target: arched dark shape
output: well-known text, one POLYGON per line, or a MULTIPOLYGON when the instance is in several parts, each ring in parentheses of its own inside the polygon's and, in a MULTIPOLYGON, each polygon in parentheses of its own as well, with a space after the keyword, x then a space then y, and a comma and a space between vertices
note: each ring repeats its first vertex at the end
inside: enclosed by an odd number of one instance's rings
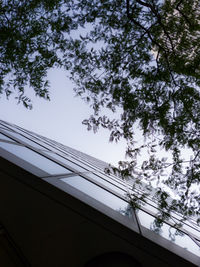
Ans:
POLYGON ((113 267, 111 266, 118 267, 140 267, 142 266, 139 262, 129 255, 124 253, 118 252, 111 252, 103 254, 97 256, 86 263, 84 267, 113 267))

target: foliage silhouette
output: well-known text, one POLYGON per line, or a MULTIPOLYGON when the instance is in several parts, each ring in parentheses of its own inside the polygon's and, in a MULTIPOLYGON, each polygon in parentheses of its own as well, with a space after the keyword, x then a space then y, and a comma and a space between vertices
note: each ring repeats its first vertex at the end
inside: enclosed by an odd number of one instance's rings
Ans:
POLYGON ((14 91, 18 91, 18 101, 23 103, 27 108, 31 108, 31 101, 26 95, 26 86, 31 87, 40 98, 49 99, 48 89, 47 72, 49 68, 62 67, 68 71, 76 86, 75 91, 93 107, 95 113, 89 118, 82 122, 95 132, 101 127, 107 128, 110 132, 110 141, 117 141, 124 137, 127 142, 127 155, 129 160, 119 163, 119 169, 106 170, 120 172, 123 177, 133 175, 138 185, 143 178, 149 186, 155 178, 158 182, 158 189, 155 194, 164 218, 171 210, 181 212, 184 218, 191 216, 199 216, 200 192, 199 188, 200 178, 200 87, 200 9, 198 0, 151 0, 147 1, 143 0, 107 0, 103 1, 91 0, 74 1, 68 0, 37 0, 23 1, 0 0, 0 53, 1 57, 0 92, 9 96, 14 91), (114 119, 101 115, 101 108, 106 108, 114 112, 120 108, 121 112, 120 119, 114 119), (158 181, 161 181, 176 193, 177 197, 174 201, 169 201, 169 195, 158 181), (136 143, 135 130, 137 125, 139 127, 146 141, 141 145, 136 143), (144 151, 149 152, 149 158, 138 167, 138 155, 144 151), (171 162, 158 154, 160 148, 169 151, 171 162), (189 149, 191 156, 189 160, 185 161, 182 156, 183 149, 189 149), (168 177, 163 176, 167 167, 170 171, 168 177))

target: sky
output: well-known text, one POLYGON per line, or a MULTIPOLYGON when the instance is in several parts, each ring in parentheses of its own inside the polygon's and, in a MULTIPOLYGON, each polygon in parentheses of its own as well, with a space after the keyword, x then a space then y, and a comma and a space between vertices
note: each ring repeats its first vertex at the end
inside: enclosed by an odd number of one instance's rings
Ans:
MULTIPOLYGON (((118 161, 125 159, 126 142, 122 140, 117 143, 109 143, 109 131, 105 129, 101 129, 96 133, 94 135, 93 131, 88 131, 86 126, 82 124, 82 121, 90 116, 93 112, 92 108, 79 97, 75 97, 75 92, 73 91, 74 85, 67 77, 67 73, 63 70, 54 68, 49 71, 48 76, 50 83, 50 101, 45 100, 35 96, 33 90, 29 88, 27 92, 31 99, 33 104, 33 110, 26 109, 22 104, 17 104, 17 100, 11 95, 8 101, 4 95, 0 95, 0 119, 12 123, 61 143, 114 165, 117 165, 118 161)), ((136 130, 136 138, 141 140, 141 132, 136 130)), ((169 156, 166 152, 162 151, 161 156, 169 156)), ((141 158, 141 163, 144 159, 144 152, 141 158)), ((187 151, 184 156, 189 156, 188 151, 187 151)))
MULTIPOLYGON (((82 124, 82 121, 90 116, 94 111, 79 97, 75 97, 75 92, 73 91, 74 85, 67 77, 67 73, 63 70, 59 69, 51 69, 48 74, 48 77, 50 81, 50 101, 45 100, 35 96, 33 90, 29 89, 27 93, 31 97, 33 105, 33 109, 31 110, 26 109, 22 104, 17 104, 17 100, 11 95, 8 101, 4 95, 0 95, 0 119, 1 119, 19 126, 26 129, 42 135, 56 141, 102 160, 113 165, 117 166, 118 161, 125 159, 126 142, 122 140, 117 143, 109 143, 109 131, 105 129, 100 129, 95 135, 92 131, 88 131, 86 126, 82 124)), ((148 154, 143 151, 138 163, 141 164, 143 160, 148 159, 148 154)), ((188 160, 191 155, 190 151, 186 150, 183 151, 184 160, 188 160)), ((143 141, 140 130, 136 130, 136 139, 143 141)), ((169 157, 170 155, 163 150, 159 152, 160 157, 169 157)), ((168 174, 170 170, 166 170, 168 174)))
POLYGON ((47 101, 34 96, 34 95, 30 88, 28 92, 33 102, 33 109, 31 110, 26 109, 22 104, 17 104, 17 100, 12 95, 8 101, 4 95, 0 95, 0 119, 4 120, 52 139, 102 160, 112 164, 116 165, 118 161, 124 159, 125 147, 125 142, 113 143, 109 143, 109 132, 105 129, 101 129, 98 133, 94 134, 92 131, 88 131, 86 126, 82 125, 82 121, 87 118, 92 114, 92 109, 80 97, 76 97, 73 88, 74 86, 62 69, 53 69, 49 71, 48 75, 50 82, 50 96, 51 100, 47 101))

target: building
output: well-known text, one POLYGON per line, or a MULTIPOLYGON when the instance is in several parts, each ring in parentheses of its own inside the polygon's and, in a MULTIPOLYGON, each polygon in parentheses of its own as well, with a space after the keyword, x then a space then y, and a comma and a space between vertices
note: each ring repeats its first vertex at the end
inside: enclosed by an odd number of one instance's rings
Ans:
MULTIPOLYGON (((51 140, 6 122, 0 120, 0 262, 0 266, 6 267, 15 266, 55 266, 84 267, 113 266, 117 267, 136 266, 200 266, 200 230, 193 220, 186 222, 178 236, 170 221, 163 224, 160 232, 156 233, 152 227, 157 211, 156 204, 150 197, 146 204, 136 211, 131 208, 127 199, 127 192, 132 190, 132 184, 114 176, 105 174, 104 170, 107 164, 90 156, 51 140)), ((180 220, 180 215, 174 214, 172 220, 180 220)), ((139 188, 134 190, 135 195, 139 194, 139 188)))

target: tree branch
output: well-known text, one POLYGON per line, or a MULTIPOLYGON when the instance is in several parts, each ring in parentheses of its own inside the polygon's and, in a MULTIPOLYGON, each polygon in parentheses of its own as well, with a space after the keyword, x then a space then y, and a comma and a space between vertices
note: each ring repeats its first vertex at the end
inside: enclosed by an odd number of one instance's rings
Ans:
POLYGON ((171 38, 165 27, 166 26, 162 23, 162 19, 160 15, 156 9, 155 6, 152 5, 147 3, 140 0, 136 0, 136 2, 144 6, 149 8, 155 16, 157 18, 157 22, 159 23, 168 39, 169 39, 171 46, 173 53, 174 51, 174 46, 171 38))
POLYGON ((192 27, 193 26, 186 15, 179 9, 179 7, 182 3, 182 0, 180 0, 176 6, 176 8, 175 9, 179 11, 179 12, 183 17, 190 27, 192 27))
MULTIPOLYGON (((152 26, 147 29, 140 23, 130 15, 130 5, 129 0, 126 0, 127 12, 127 16, 132 22, 143 30, 148 36, 152 43, 156 45, 158 47, 159 51, 163 51, 164 53, 164 55, 167 65, 170 75, 175 86, 178 86, 173 75, 169 62, 168 57, 168 51, 162 46, 152 37, 150 32, 149 30, 152 26)), ((138 1, 143 3, 143 1, 137 0, 135 1, 139 2, 138 1)), ((162 26, 161 23, 160 25, 162 26)))

